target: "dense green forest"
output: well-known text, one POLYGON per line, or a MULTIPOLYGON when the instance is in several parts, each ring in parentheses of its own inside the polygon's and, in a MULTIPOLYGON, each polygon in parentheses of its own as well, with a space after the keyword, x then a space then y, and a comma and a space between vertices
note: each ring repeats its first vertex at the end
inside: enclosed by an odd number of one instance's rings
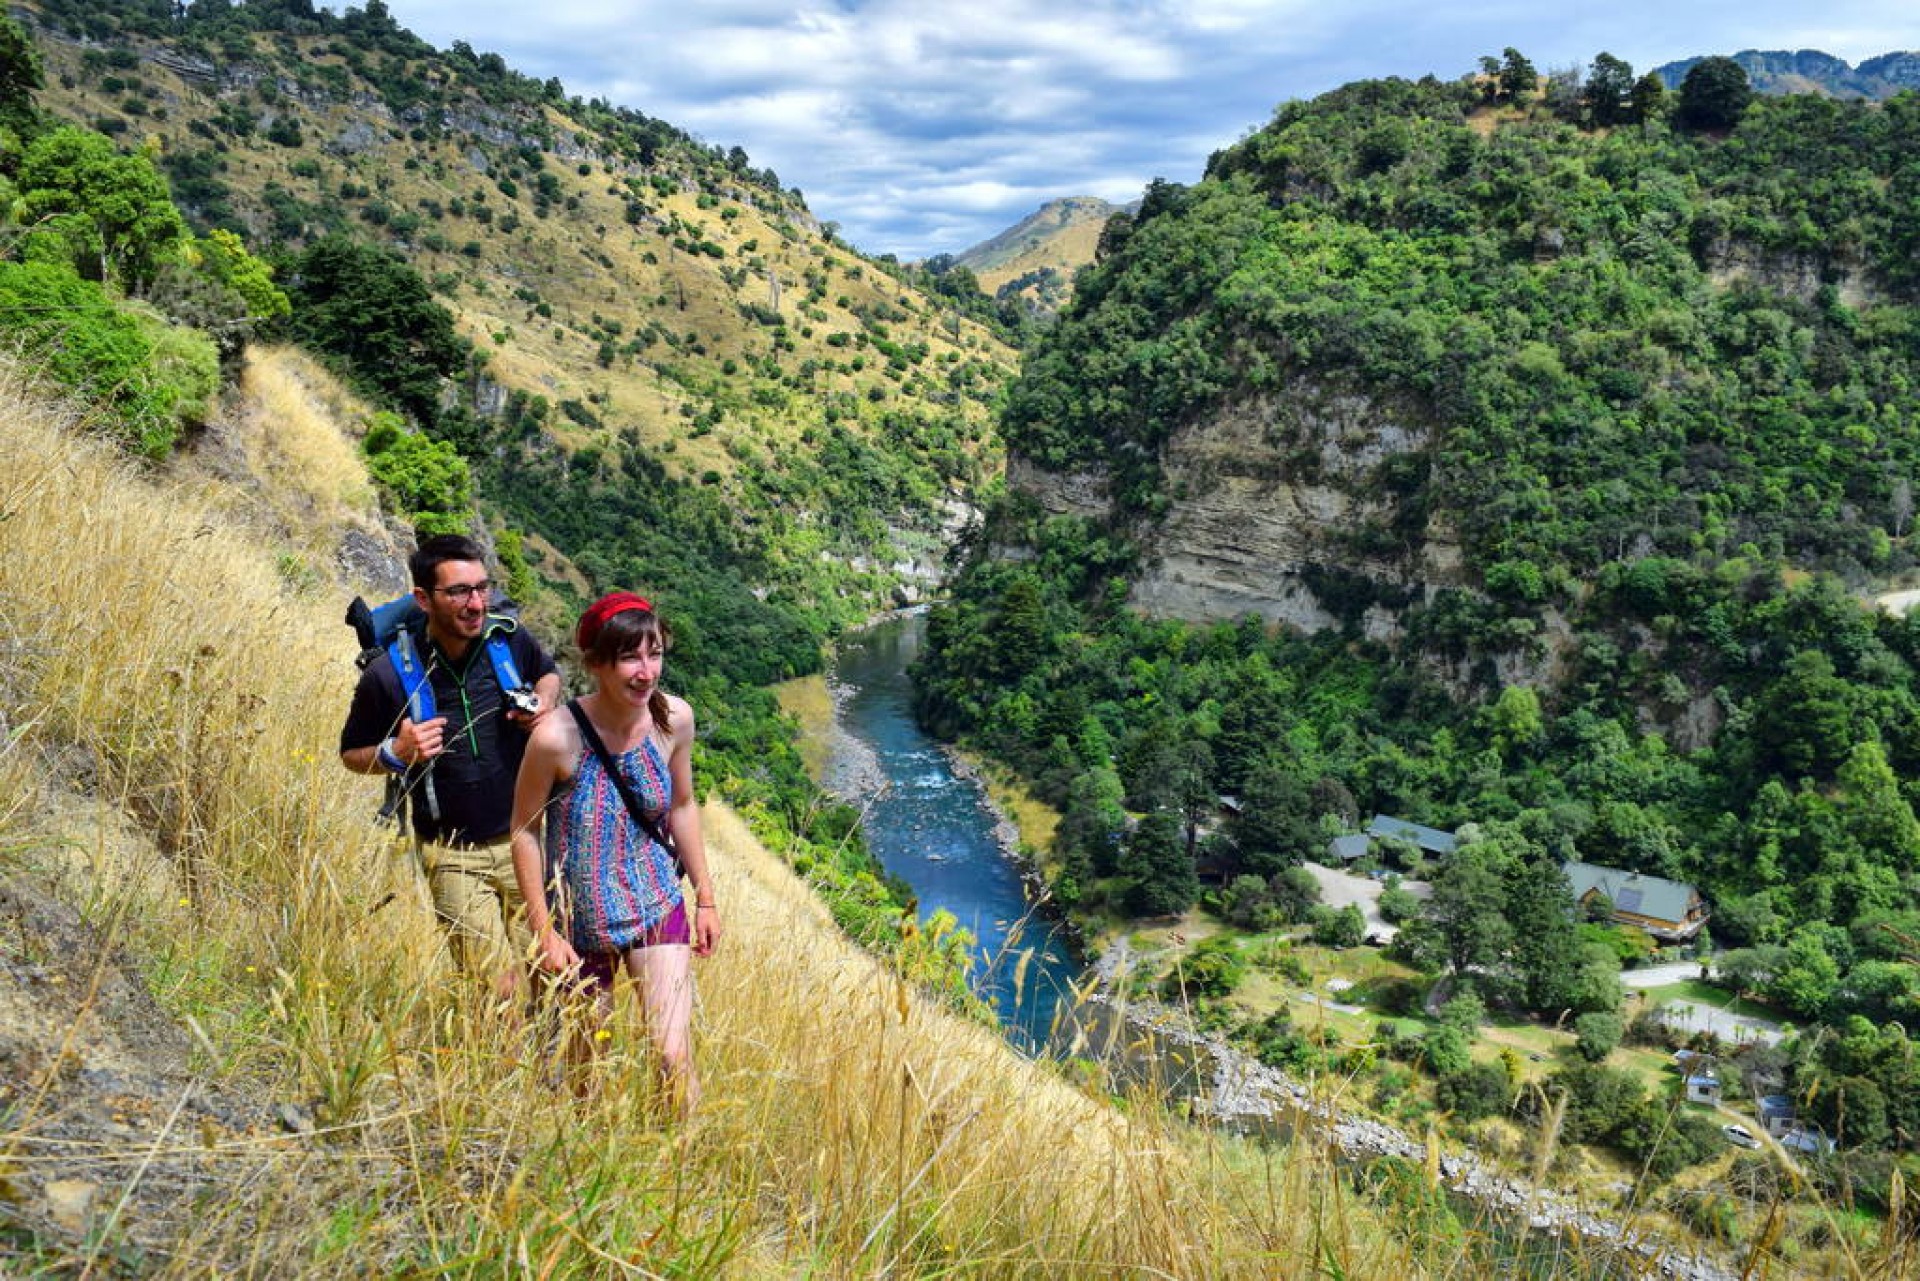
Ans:
MULTIPOLYGON (((1102 475, 1112 499, 1106 520, 1048 515, 1029 493, 1009 492, 973 544, 917 673, 924 721, 1013 763, 1065 812, 1051 860, 1057 898, 1091 917, 1180 911, 1201 895, 1197 863, 1231 873, 1206 902, 1251 929, 1305 912, 1288 870, 1376 811, 1462 831, 1470 838, 1395 945, 1404 956, 1512 1008, 1607 1015, 1620 1009, 1618 983, 1582 980, 1583 949, 1608 947, 1577 919, 1557 865, 1570 857, 1690 882, 1713 903, 1711 932, 1743 986, 1795 1021, 1831 1023, 1840 1035, 1802 1039, 1797 1084, 1848 1143, 1911 1146, 1920 1136, 1908 1028, 1920 1012, 1919 623, 1873 611, 1864 598, 1910 568, 1920 360, 1920 94, 1872 105, 1809 96, 1754 98, 1727 58, 1702 61, 1675 96, 1604 54, 1587 78, 1546 83, 1511 49, 1477 78, 1359 83, 1279 110, 1269 125, 1214 156, 1196 186, 1154 183, 1136 214, 1113 219, 1066 315, 1030 351, 1003 418, 1009 451, 1052 471, 1102 475), (1339 625, 1308 636, 1241 619, 1192 625, 1143 617, 1128 601, 1183 493, 1165 469, 1168 443, 1212 419, 1265 416, 1269 435, 1289 429, 1262 407, 1332 387, 1364 399, 1415 443, 1384 450, 1360 484, 1385 515, 1322 534, 1352 556, 1296 571, 1339 625), (1446 583, 1387 573, 1437 527, 1457 537, 1465 569, 1446 583), (1389 635, 1362 629, 1370 609, 1396 620, 1389 635), (1558 678, 1508 682, 1500 673, 1524 668, 1558 678)), ((1289 477, 1319 482, 1319 441, 1282 438, 1289 477)))

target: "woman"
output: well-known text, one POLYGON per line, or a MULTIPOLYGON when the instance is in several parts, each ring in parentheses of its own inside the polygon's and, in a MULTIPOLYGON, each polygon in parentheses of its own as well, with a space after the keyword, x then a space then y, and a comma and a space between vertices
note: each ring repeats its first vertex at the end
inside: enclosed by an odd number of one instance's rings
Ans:
POLYGON ((697 1102, 698 1086, 691 1059, 691 955, 709 955, 722 932, 705 854, 689 759, 696 731, 690 705, 658 687, 670 634, 646 599, 619 591, 596 601, 580 618, 575 637, 596 689, 535 726, 519 772, 513 803, 513 864, 542 971, 578 979, 593 993, 598 1022, 608 1017, 615 973, 623 969, 637 985, 651 1039, 659 1053, 662 1074, 685 1116, 697 1102), (682 897, 682 872, 695 889, 691 906, 682 897), (627 796, 605 767, 614 761, 627 796), (595 750, 588 730, 605 746, 595 750))

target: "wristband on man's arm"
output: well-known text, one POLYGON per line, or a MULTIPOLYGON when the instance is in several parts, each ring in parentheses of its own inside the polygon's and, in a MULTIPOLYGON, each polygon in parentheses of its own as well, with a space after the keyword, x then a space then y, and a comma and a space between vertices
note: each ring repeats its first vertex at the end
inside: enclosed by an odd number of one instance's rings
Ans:
POLYGON ((397 740, 390 738, 378 744, 377 757, 384 768, 394 773, 404 773, 408 767, 405 761, 398 756, 395 747, 397 740))

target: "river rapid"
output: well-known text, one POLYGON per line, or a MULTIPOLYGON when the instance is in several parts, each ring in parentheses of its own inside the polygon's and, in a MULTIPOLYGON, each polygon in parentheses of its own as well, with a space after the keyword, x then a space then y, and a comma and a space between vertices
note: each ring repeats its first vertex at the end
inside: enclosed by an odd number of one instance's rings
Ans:
POLYGON ((975 991, 993 1005, 1011 1042, 1030 1054, 1047 1045, 1057 1015, 1084 966, 1071 947, 1065 925, 1036 909, 1017 849, 1017 831, 991 805, 980 782, 959 767, 951 753, 924 733, 913 719, 908 670, 924 639, 925 612, 911 610, 842 637, 828 678, 835 724, 822 781, 828 790, 862 810, 867 843, 883 867, 913 888, 922 922, 938 909, 949 913, 976 939, 969 979, 975 991))

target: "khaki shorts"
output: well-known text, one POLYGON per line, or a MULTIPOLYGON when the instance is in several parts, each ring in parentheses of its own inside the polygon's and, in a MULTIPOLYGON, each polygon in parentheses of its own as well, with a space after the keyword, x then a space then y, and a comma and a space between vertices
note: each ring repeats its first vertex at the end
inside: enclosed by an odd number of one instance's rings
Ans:
POLYGON ((532 939, 527 927, 525 909, 514 875, 510 843, 503 839, 497 846, 451 847, 428 843, 421 847, 436 915, 446 929, 455 965, 464 973, 490 977, 530 958, 532 939))

